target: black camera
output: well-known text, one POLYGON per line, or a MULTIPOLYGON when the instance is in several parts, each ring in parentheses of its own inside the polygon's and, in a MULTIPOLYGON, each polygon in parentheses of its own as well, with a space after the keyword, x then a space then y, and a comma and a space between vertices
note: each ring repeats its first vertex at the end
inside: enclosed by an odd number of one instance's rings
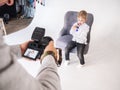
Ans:
MULTIPOLYGON (((44 50, 51 40, 52 42, 53 40, 51 37, 47 36, 44 37, 45 33, 45 28, 36 27, 34 31, 33 32, 31 39, 34 41, 29 43, 27 48, 24 54, 22 55, 25 57, 29 58, 33 60, 36 60, 37 58, 41 58, 42 53, 43 55, 44 50)), ((59 58, 57 64, 60 65, 62 61, 62 53, 61 49, 57 48, 56 48, 59 55, 58 54, 59 58)))

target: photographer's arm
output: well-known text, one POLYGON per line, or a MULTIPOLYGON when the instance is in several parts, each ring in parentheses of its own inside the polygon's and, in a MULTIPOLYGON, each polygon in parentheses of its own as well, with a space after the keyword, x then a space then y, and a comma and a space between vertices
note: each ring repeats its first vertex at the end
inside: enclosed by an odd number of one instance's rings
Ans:
POLYGON ((42 63, 41 70, 38 76, 37 75, 37 79, 34 78, 26 72, 24 68, 18 63, 16 59, 16 55, 13 52, 14 52, 16 52, 15 47, 17 48, 18 47, 20 51, 20 47, 15 45, 14 50, 10 47, 4 43, 3 42, 2 38, 0 36, 0 90, 17 90, 15 89, 20 90, 60 90, 60 82, 59 77, 57 73, 57 66, 56 66, 54 58, 50 55, 49 55, 45 57, 44 58, 42 63), (12 51, 11 53, 11 49, 12 49, 13 53, 12 51))
POLYGON ((38 77, 36 77, 46 90, 48 87, 48 90, 61 90, 60 80, 57 70, 57 66, 55 62, 54 57, 52 55, 49 55, 45 56, 42 62, 42 63, 39 74, 36 76, 38 77))
POLYGON ((56 55, 57 57, 57 52, 55 48, 54 47, 54 42, 52 41, 50 42, 49 43, 49 44, 44 51, 44 53, 41 57, 42 59, 41 64, 42 62, 41 67, 41 69, 37 77, 38 80, 43 84, 45 88, 48 88, 48 90, 61 90, 60 80, 57 70, 57 66, 55 58, 57 58, 56 55))
POLYGON ((20 45, 13 45, 9 47, 11 48, 10 49, 13 54, 14 52, 14 56, 15 54, 19 59, 22 55, 22 53, 20 45))
POLYGON ((11 45, 10 48, 11 52, 13 53, 19 58, 22 56, 25 51, 27 47, 29 42, 32 42, 32 40, 28 41, 27 41, 21 44, 17 45, 11 45))

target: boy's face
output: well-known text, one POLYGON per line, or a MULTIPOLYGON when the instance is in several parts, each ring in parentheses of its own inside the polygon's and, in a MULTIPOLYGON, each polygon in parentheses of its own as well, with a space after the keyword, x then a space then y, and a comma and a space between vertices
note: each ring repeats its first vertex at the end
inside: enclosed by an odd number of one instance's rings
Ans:
POLYGON ((77 20, 78 25, 84 24, 86 21, 86 19, 82 17, 79 17, 77 18, 78 22, 77 20))

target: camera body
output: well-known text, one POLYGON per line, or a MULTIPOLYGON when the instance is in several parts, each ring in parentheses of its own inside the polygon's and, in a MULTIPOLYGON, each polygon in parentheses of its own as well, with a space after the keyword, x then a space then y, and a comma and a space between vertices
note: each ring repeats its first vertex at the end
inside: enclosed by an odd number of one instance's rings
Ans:
POLYGON ((44 37, 45 33, 45 29, 44 28, 36 27, 34 31, 33 32, 31 39, 34 41, 29 43, 27 48, 24 54, 22 55, 25 57, 29 58, 33 60, 37 60, 35 59, 40 58, 43 53, 43 52, 45 48, 49 43, 52 39, 53 40, 52 38, 48 36, 44 37))
MULTIPOLYGON (((53 40, 51 37, 47 36, 44 37, 45 33, 45 28, 36 27, 34 31, 33 32, 31 39, 34 41, 30 42, 29 43, 27 49, 26 49, 24 54, 23 55, 23 56, 28 58, 34 60, 41 58, 42 53, 43 55, 44 50, 51 40, 52 42, 53 40)), ((60 66, 62 62, 62 49, 58 48, 56 48, 58 57, 57 58, 57 62, 56 62, 58 66, 60 66)))

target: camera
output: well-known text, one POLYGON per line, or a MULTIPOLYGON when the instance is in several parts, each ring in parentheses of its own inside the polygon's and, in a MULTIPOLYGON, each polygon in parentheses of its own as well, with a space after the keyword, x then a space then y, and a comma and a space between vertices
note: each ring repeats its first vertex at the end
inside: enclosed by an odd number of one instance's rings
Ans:
MULTIPOLYGON (((33 60, 35 60, 39 58, 41 58, 42 53, 43 55, 44 50, 51 40, 52 41, 54 40, 49 36, 44 36, 45 34, 45 28, 36 27, 32 34, 31 40, 34 40, 31 42, 29 42, 28 46, 23 55, 25 57, 29 58, 33 60)), ((59 67, 62 61, 62 50, 59 48, 55 48, 57 49, 57 53, 59 57, 57 59, 58 63, 57 61, 57 65, 59 65, 59 67)))

